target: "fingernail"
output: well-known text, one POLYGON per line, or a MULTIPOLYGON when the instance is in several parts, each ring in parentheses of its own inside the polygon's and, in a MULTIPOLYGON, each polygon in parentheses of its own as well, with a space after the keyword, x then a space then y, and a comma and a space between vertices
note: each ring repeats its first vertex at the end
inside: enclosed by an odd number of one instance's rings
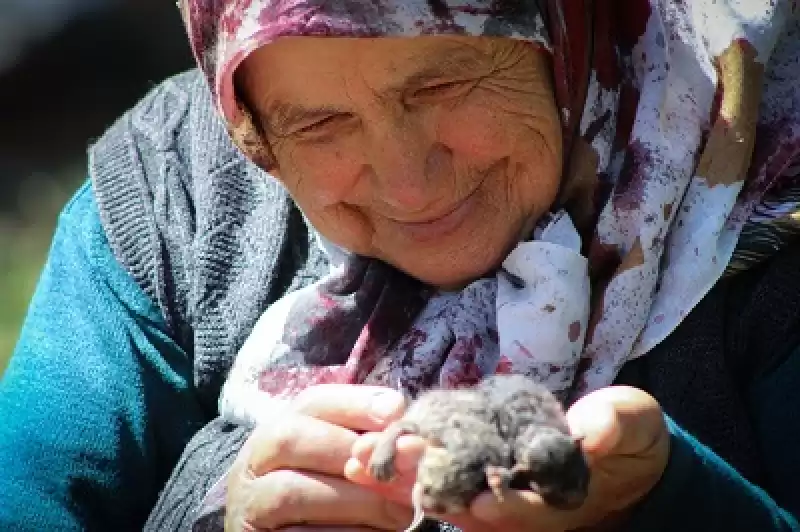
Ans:
POLYGON ((363 464, 359 460, 355 458, 351 457, 346 461, 344 469, 344 474, 345 478, 351 480, 355 478, 359 478, 363 476, 365 471, 363 464))
POLYGON ((394 417, 402 411, 404 406, 404 398, 401 394, 393 390, 386 390, 388 391, 378 393, 372 400, 371 408, 373 416, 383 421, 388 419, 394 417))

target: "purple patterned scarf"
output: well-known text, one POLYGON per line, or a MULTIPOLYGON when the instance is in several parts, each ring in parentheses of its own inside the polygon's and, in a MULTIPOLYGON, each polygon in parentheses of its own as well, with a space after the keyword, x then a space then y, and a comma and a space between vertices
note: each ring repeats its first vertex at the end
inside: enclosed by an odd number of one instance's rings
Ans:
POLYGON ((645 354, 671 333, 721 276, 741 271, 771 255, 799 232, 800 158, 800 37, 795 1, 706 0, 678 1, 350 0, 182 0, 181 5, 196 58, 207 77, 217 106, 237 144, 254 162, 268 168, 269 151, 233 89, 233 71, 250 52, 284 35, 367 36, 439 34, 498 35, 538 42, 552 55, 555 90, 563 125, 566 161, 559 203, 539 222, 532 239, 519 243, 500 269, 456 292, 437 291, 374 259, 355 256, 322 241, 331 256, 332 272, 322 281, 284 297, 265 312, 237 357, 221 398, 222 415, 237 421, 257 422, 261 411, 309 385, 322 382, 377 383, 401 388, 412 394, 433 386, 451 387, 472 383, 488 373, 511 372, 531 375, 565 397, 575 397, 611 383, 624 362, 645 354))

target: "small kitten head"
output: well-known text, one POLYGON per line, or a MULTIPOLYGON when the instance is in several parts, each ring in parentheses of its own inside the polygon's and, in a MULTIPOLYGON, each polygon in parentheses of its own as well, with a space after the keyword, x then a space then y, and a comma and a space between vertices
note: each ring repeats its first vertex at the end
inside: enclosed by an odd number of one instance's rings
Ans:
POLYGON ((531 489, 539 494, 548 504, 561 509, 573 509, 579 507, 587 497, 590 477, 590 471, 583 452, 580 439, 555 429, 539 427, 532 427, 519 438, 514 453, 518 468, 526 472, 513 482, 525 489, 531 489))

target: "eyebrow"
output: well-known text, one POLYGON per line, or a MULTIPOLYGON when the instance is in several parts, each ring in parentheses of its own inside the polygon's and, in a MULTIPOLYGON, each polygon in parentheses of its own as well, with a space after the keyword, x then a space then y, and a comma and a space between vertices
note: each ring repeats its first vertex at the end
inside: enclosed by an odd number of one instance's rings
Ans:
MULTIPOLYGON (((386 95, 402 93, 405 88, 423 85, 431 80, 469 75, 474 77, 485 64, 485 55, 475 49, 462 45, 441 47, 433 51, 427 51, 411 57, 412 61, 418 58, 425 61, 425 66, 382 91, 386 95)), ((262 122, 272 133, 281 134, 294 125, 301 123, 313 123, 344 111, 334 106, 309 107, 287 101, 273 100, 264 105, 262 122)))

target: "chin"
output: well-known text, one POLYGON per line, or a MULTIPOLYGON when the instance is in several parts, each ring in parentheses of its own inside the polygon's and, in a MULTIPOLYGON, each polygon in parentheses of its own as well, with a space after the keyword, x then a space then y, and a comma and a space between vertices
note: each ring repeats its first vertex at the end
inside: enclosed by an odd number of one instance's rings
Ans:
MULTIPOLYGON (((482 254, 470 253, 464 250, 457 252, 444 251, 428 257, 422 263, 415 261, 390 261, 398 268, 415 278, 427 284, 446 290, 454 290, 462 288, 472 282, 491 273, 500 266, 505 256, 502 252, 495 253, 488 257, 485 248, 482 254)), ((422 252, 414 257, 422 257, 422 252)))

